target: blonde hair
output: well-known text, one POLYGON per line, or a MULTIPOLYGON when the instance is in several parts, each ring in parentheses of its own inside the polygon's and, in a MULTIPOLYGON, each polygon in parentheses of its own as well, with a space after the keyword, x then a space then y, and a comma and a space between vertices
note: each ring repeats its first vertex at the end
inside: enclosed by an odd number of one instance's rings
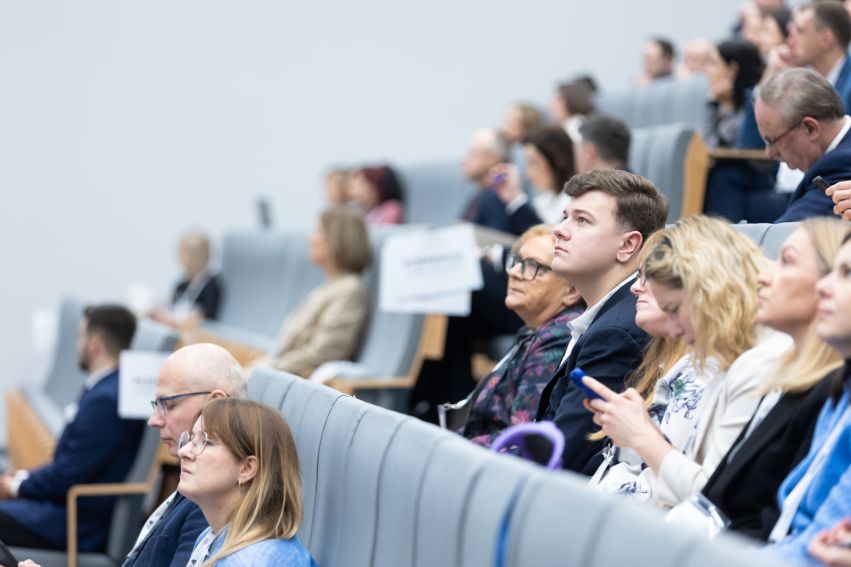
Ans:
POLYGON ((210 259, 210 243, 207 235, 199 231, 190 231, 183 234, 178 241, 178 248, 180 253, 185 255, 194 270, 199 271, 206 267, 210 259))
MULTIPOLYGON (((823 379, 829 372, 842 366, 843 362, 842 358, 836 351, 821 340, 816 333, 816 320, 815 316, 801 345, 794 345, 778 361, 775 371, 769 374, 760 386, 759 390, 761 394, 765 394, 776 388, 794 393, 807 391, 823 379)), ((807 219, 800 224, 800 228, 805 230, 816 253, 820 278, 830 271, 836 254, 849 230, 848 225, 839 219, 823 217, 807 219)))
POLYGON ((539 224, 531 227, 521 234, 512 246, 512 250, 514 253, 518 253, 520 248, 529 241, 535 238, 543 236, 549 236, 554 241, 555 238, 552 232, 554 228, 552 225, 543 224, 539 224))
POLYGON ((351 208, 342 206, 325 209, 320 215, 319 223, 320 228, 326 239, 329 252, 336 267, 346 272, 360 274, 368 267, 372 259, 372 252, 368 232, 361 213, 351 208))
POLYGON ((302 487, 297 449, 289 426, 277 410, 254 401, 234 398, 219 398, 206 404, 199 414, 203 421, 204 429, 210 437, 219 441, 240 461, 254 455, 257 460, 256 476, 243 486, 243 498, 227 522, 227 533, 221 549, 211 558, 204 563, 205 567, 212 566, 219 560, 257 542, 269 539, 288 539, 295 536, 303 517, 302 487))
POLYGON ((724 371, 743 353, 756 344, 757 277, 765 257, 757 245, 722 220, 699 215, 679 220, 674 226, 659 231, 659 241, 648 254, 643 267, 645 277, 670 287, 684 291, 692 326, 696 331, 692 362, 701 371, 710 357, 716 359, 724 371))

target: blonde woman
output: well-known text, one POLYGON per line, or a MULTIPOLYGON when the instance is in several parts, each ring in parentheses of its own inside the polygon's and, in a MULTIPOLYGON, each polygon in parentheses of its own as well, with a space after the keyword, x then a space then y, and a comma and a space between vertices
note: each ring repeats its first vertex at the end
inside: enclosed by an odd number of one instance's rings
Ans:
POLYGON ((584 382, 602 396, 602 400, 586 401, 586 408, 594 412, 594 420, 616 446, 632 448, 648 467, 641 474, 646 499, 664 506, 673 506, 700 490, 752 416, 759 401, 757 390, 760 382, 792 342, 788 335, 757 327, 757 274, 763 263, 761 251, 755 244, 722 221, 702 216, 685 218, 661 232, 658 243, 649 253, 642 269, 651 293, 667 316, 670 335, 683 339, 692 348, 691 363, 697 371, 711 376, 694 411, 696 416, 686 437, 673 444, 662 435, 646 410, 644 400, 633 388, 619 395, 589 377, 584 382))
POLYGON ((806 454, 819 411, 830 393, 835 371, 843 365, 838 353, 820 340, 816 332, 817 281, 829 272, 848 227, 839 219, 815 218, 804 221, 785 241, 778 260, 759 274, 758 319, 760 323, 792 336, 794 343, 760 385, 759 392, 764 395, 755 415, 704 487, 703 493, 720 508, 731 521, 731 529, 765 541, 779 515, 775 494, 782 480, 806 454))
POLYGON ((178 454, 182 463, 178 491, 200 507, 211 527, 201 533, 186 567, 235 567, 247 565, 254 567, 309 567, 317 565, 296 536, 303 515, 302 490, 298 457, 291 431, 278 411, 257 402, 233 398, 219 398, 204 405, 190 432, 181 433, 178 454))

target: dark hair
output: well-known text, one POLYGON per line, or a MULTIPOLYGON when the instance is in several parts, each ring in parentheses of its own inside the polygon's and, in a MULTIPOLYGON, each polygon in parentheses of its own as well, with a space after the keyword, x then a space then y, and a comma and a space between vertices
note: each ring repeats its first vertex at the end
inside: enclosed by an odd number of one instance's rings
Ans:
POLYGON ((572 176, 576 173, 574 161, 573 144, 571 139, 563 128, 555 126, 545 126, 534 131, 525 138, 523 143, 532 145, 542 154, 552 172, 555 185, 552 189, 557 193, 572 176))
POLYGON ((98 334, 110 356, 117 357, 121 351, 129 348, 136 329, 136 319, 133 313, 123 306, 117 305, 101 305, 97 306, 89 306, 84 309, 84 315, 86 322, 85 330, 90 334, 98 334))
POLYGON ((736 109, 743 107, 747 90, 757 85, 761 78, 765 67, 762 57, 757 46, 748 41, 739 39, 734 39, 718 43, 717 48, 720 56, 726 64, 735 63, 738 67, 733 86, 733 101, 736 109))
POLYGON ((570 82, 581 85, 587 88, 592 94, 596 94, 598 92, 598 88, 597 83, 592 75, 588 74, 583 74, 577 76, 570 82))
POLYGON ((769 17, 773 19, 778 27, 784 39, 788 37, 788 25, 791 18, 791 10, 786 7, 778 7, 780 8, 766 9, 763 13, 764 17, 769 17))
POLYGON ((371 185, 375 188, 378 198, 379 204, 394 199, 404 203, 404 194, 400 180, 394 169, 386 165, 362 167, 360 171, 371 185))
POLYGON ((580 126, 579 130, 582 141, 593 144, 602 160, 622 166, 626 165, 628 161, 631 138, 630 130, 626 123, 619 119, 608 115, 598 114, 590 117, 580 126))
POLYGON ((626 229, 640 232, 644 241, 654 232, 665 227, 668 211, 667 199, 649 180, 639 175, 619 170, 603 170, 599 169, 573 176, 565 186, 565 193, 573 199, 593 191, 598 191, 613 196, 617 203, 615 214, 617 220, 626 229))
POLYGON ((595 109, 592 92, 584 82, 575 82, 566 83, 559 85, 557 90, 559 97, 563 102, 566 112, 571 115, 588 115, 594 112, 595 109))
POLYGON ((838 45, 843 51, 847 51, 848 47, 851 42, 851 17, 841 2, 815 2, 802 8, 812 8, 815 21, 819 27, 826 27, 830 29, 838 45))
POLYGON ((660 47, 661 55, 665 58, 669 60, 673 60, 675 56, 675 50, 674 46, 672 42, 664 38, 660 37, 651 37, 650 41, 657 44, 660 47))

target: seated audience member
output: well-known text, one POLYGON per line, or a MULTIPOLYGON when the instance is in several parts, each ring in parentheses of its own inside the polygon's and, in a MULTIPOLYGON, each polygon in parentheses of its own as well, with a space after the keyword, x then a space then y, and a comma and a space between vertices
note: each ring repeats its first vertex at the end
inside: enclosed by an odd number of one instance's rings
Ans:
MULTIPOLYGON (((137 324, 132 313, 122 306, 102 305, 86 308, 77 345, 80 368, 89 374, 74 411, 64 428, 55 448, 52 462, 32 470, 20 470, 0 477, 0 540, 10 546, 55 549, 65 549, 67 538, 66 495, 73 485, 123 482, 135 459, 144 426, 143 421, 123 419, 118 416, 118 365, 120 352, 129 348, 137 324)), ((83 498, 78 500, 78 544, 81 551, 103 550, 115 497, 83 498)))
POLYGON ((628 170, 628 163, 631 140, 630 128, 621 120, 611 116, 601 114, 597 114, 588 118, 579 129, 579 141, 574 143, 574 148, 576 169, 578 173, 586 173, 595 169, 615 169, 628 170))
POLYGON ((818 297, 815 288, 817 280, 828 272, 848 227, 837 219, 820 218, 807 220, 788 237, 781 250, 779 259, 759 275, 758 322, 789 335, 794 339, 794 346, 783 355, 774 369, 766 375, 759 388, 762 399, 753 417, 705 485, 703 492, 731 521, 730 529, 765 541, 779 514, 776 504, 777 488, 788 473, 804 456, 809 446, 817 415, 829 394, 832 374, 842 365, 841 357, 817 337, 815 326, 818 297))
POLYGON ((349 193, 349 187, 351 172, 343 169, 329 169, 324 176, 324 193, 325 201, 328 206, 344 206, 350 202, 349 193))
POLYGON ((271 366, 277 369, 307 377, 319 366, 328 361, 349 359, 356 353, 366 325, 369 311, 369 292, 360 276, 371 262, 371 251, 368 232, 362 218, 356 211, 337 207, 321 212, 318 226, 309 241, 311 262, 323 270, 326 281, 309 295, 285 320, 280 333, 278 346, 272 355, 256 360, 253 366, 271 366))
POLYGON ((831 528, 818 533, 810 544, 808 550, 810 555, 825 565, 832 567, 851 567, 851 531, 851 518, 847 517, 831 528))
POLYGON ((789 166, 807 172, 791 197, 788 208, 775 222, 797 221, 812 216, 833 215, 833 202, 822 189, 813 183, 814 177, 821 176, 829 185, 851 177, 851 137, 847 134, 851 126, 851 118, 845 115, 843 103, 836 92, 824 78, 812 70, 795 68, 782 71, 773 76, 760 90, 755 106, 755 113, 761 135, 766 142, 766 154, 769 158, 785 161, 789 166))
POLYGON ((515 103, 510 106, 504 122, 502 133, 506 140, 510 144, 522 144, 528 135, 538 129, 545 126, 546 124, 538 108, 531 104, 527 103, 515 103))
POLYGON ((632 449, 647 465, 637 482, 614 487, 620 492, 664 506, 676 505, 700 490, 753 414, 759 400, 755 393, 760 382, 791 342, 788 336, 766 330, 760 333, 757 324, 757 275, 762 254, 751 240, 720 220, 699 216, 685 218, 661 232, 657 245, 649 251, 642 270, 651 294, 668 317, 670 333, 692 346, 689 365, 694 367, 696 388, 691 396, 684 396, 684 407, 668 404, 659 426, 647 412, 644 400, 632 389, 618 395, 589 376, 584 382, 604 398, 585 403, 594 414, 594 420, 615 445, 632 449), (678 416, 687 413, 690 407, 695 414, 678 416))
POLYGON ((586 119, 593 114, 595 110, 593 96, 594 92, 584 80, 575 80, 570 82, 559 85, 550 103, 550 111, 554 120, 563 127, 572 140, 576 141, 579 133, 579 128, 586 119))
POLYGON ((507 163, 509 158, 509 145, 503 135, 495 129, 485 128, 475 132, 463 161, 463 169, 465 177, 476 185, 477 193, 467 204, 462 214, 462 220, 481 226, 514 234, 519 235, 532 226, 541 222, 529 203, 518 202, 517 206, 505 204, 497 194, 492 184, 491 170, 499 164, 507 163))
POLYGON ((646 86, 657 80, 672 77, 674 68, 675 52, 674 46, 669 40, 659 37, 655 37, 648 40, 643 47, 643 66, 642 71, 635 81, 638 86, 646 86))
POLYGON ((536 419, 553 421, 565 436, 567 448, 563 457, 565 468, 589 474, 600 464, 593 459, 601 449, 601 442, 589 442, 586 437, 595 430, 591 415, 583 407, 584 393, 567 375, 579 367, 617 391, 622 390, 627 376, 640 364, 649 336, 636 325, 636 299, 629 290, 638 268, 639 253, 646 238, 665 224, 668 212, 666 198, 645 178, 621 171, 597 170, 574 176, 564 188, 571 199, 565 210, 565 220, 554 229, 556 240, 552 268, 556 274, 566 278, 578 290, 589 309, 568 324, 571 336, 562 364, 542 393, 536 419))
MULTIPOLYGON (((563 217, 564 207, 569 199, 563 192, 564 184, 575 174, 573 145, 571 139, 560 127, 550 126, 536 130, 526 137, 523 143, 525 169, 523 173, 535 192, 532 202, 535 214, 546 223, 553 224, 560 222, 563 217)), ((507 207, 516 207, 527 202, 528 197, 522 189, 516 167, 508 164, 500 164, 491 169, 492 185, 507 207)))
POLYGON ((202 319, 216 320, 222 293, 222 286, 216 275, 212 274, 209 269, 210 253, 210 243, 207 236, 200 232, 188 232, 180 238, 178 249, 179 259, 184 271, 183 279, 177 285, 173 293, 171 311, 155 311, 150 317, 166 325, 178 328, 197 323, 202 319))
POLYGON ((851 409, 851 386, 847 361, 851 356, 851 287, 848 283, 848 275, 851 270, 851 236, 846 235, 834 261, 831 272, 816 284, 819 297, 816 329, 820 338, 836 350, 847 362, 834 381, 830 396, 823 407, 816 423, 808 453, 782 483, 778 493, 781 514, 768 539, 774 543, 766 548, 771 554, 794 564, 819 565, 818 561, 808 555, 807 549, 819 533, 833 526, 851 514, 851 409))
POLYGON ((509 426, 530 421, 535 414, 542 390, 556 370, 570 338, 570 333, 567 324, 581 313, 584 307, 577 291, 565 280, 553 273, 551 266, 553 255, 553 241, 551 227, 540 225, 527 230, 516 242, 507 266, 509 281, 505 304, 519 315, 524 323, 513 346, 492 371, 481 381, 471 398, 471 408, 462 434, 476 443, 488 446, 501 431, 509 426))
POLYGON ((207 403, 197 417, 190 431, 181 433, 178 452, 182 464, 178 491, 200 507, 210 527, 199 536, 188 565, 277 567, 315 567, 316 563, 296 535, 303 517, 302 485, 296 446, 290 428, 277 410, 257 402, 230 398, 220 398, 207 403))
MULTIPOLYGON (((736 145, 744 115, 745 101, 751 90, 758 82, 763 71, 764 65, 756 46, 744 40, 728 40, 720 43, 713 51, 707 69, 710 101, 708 105, 703 132, 703 136, 709 146, 727 148, 736 145)), ((718 160, 708 175, 704 212, 720 214, 732 222, 738 222, 743 219, 752 222, 771 222, 786 210, 787 196, 774 193, 774 164, 754 164, 740 160, 718 160)))
POLYGON ((683 54, 681 62, 676 74, 678 78, 686 78, 705 74, 707 65, 711 57, 715 47, 711 41, 704 37, 696 37, 687 41, 683 49, 683 54))
POLYGON ((791 17, 791 12, 786 6, 762 10, 757 31, 753 37, 747 37, 743 38, 757 45, 763 60, 767 59, 773 49, 786 43, 788 36, 788 28, 791 17))
POLYGON ((366 215, 366 221, 368 225, 399 224, 404 221, 404 197, 401 183, 395 171, 390 166, 373 166, 361 168, 353 173, 348 188, 348 195, 351 201, 360 206, 366 215))

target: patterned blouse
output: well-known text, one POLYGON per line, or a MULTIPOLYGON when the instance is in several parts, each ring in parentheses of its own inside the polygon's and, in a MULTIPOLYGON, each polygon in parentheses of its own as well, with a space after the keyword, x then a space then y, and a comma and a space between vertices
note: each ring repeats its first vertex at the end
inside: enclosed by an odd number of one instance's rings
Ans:
POLYGON ((558 368, 571 337, 567 324, 583 312, 583 308, 571 307, 535 330, 524 327, 519 331, 514 345, 490 373, 481 381, 474 394, 472 405, 462 434, 477 444, 488 446, 503 430, 512 425, 529 422, 534 419, 542 392, 558 368))

